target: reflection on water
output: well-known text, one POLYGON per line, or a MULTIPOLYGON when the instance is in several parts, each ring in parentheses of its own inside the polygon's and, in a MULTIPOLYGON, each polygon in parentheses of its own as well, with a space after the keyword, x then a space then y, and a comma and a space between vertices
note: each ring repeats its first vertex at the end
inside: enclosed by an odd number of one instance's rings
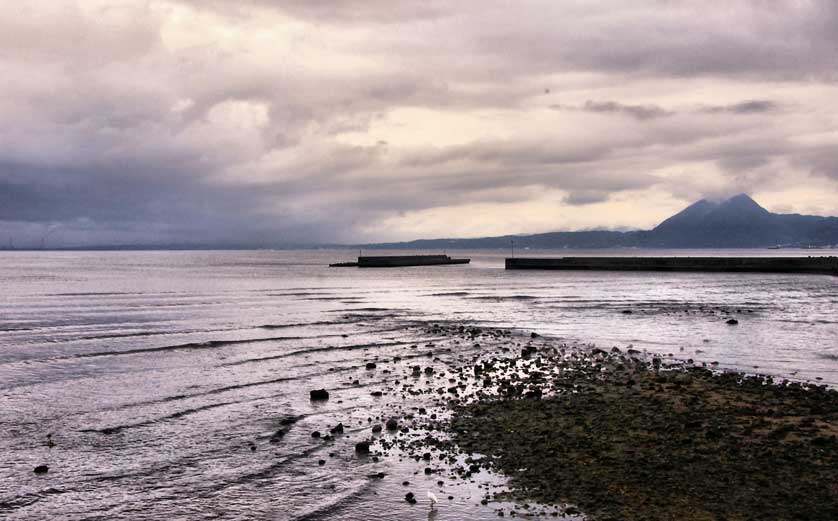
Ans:
POLYGON ((389 415, 406 415, 421 407, 443 414, 444 402, 431 390, 442 381, 448 362, 478 355, 484 347, 439 338, 420 325, 436 321, 460 321, 606 346, 616 345, 768 373, 838 384, 838 278, 800 275, 555 272, 507 272, 502 269, 503 253, 472 252, 472 265, 384 270, 330 269, 325 264, 348 257, 346 252, 168 252, 48 253, 0 253, 0 454, 0 518, 125 519, 497 519, 497 504, 481 505, 482 489, 504 486, 499 476, 477 476, 474 483, 450 481, 422 473, 423 465, 394 453, 380 459, 357 457, 353 446, 389 415), (413 364, 437 370, 410 383, 416 394, 398 392, 413 364), (308 390, 327 387, 332 395, 326 403, 309 401, 308 390), (342 422, 346 432, 324 442, 323 435, 342 422), (441 498, 437 510, 430 510, 426 490, 441 498), (419 503, 413 507, 403 500, 407 490, 416 493, 419 503), (47 463, 49 474, 34 475, 33 467, 47 463))

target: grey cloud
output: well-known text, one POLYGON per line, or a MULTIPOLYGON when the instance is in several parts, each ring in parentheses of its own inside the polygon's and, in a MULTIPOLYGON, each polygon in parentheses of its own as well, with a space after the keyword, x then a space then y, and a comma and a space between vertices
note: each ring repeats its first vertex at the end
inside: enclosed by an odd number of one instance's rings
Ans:
POLYGON ((713 106, 705 106, 700 108, 699 112, 714 114, 724 113, 737 114, 756 114, 773 112, 779 109, 779 104, 770 100, 750 100, 729 105, 713 106))
POLYGON ((610 194, 606 192, 594 191, 576 191, 570 193, 562 199, 564 203, 570 205, 579 206, 605 202, 610 198, 610 194))
POLYGON ((565 109, 574 110, 579 110, 594 113, 615 113, 627 115, 639 120, 644 120, 658 118, 672 115, 675 113, 655 105, 638 105, 624 104, 613 101, 598 101, 588 100, 581 106, 577 107, 557 104, 551 105, 551 108, 559 110, 565 109))
POLYGON ((186 3, 202 8, 209 8, 230 14, 240 13, 243 6, 252 6, 280 11, 295 17, 319 22, 338 23, 374 23, 391 24, 449 16, 458 6, 438 0, 404 0, 397 2, 382 0, 242 0, 238 2, 229 2, 225 0, 181 0, 186 3))

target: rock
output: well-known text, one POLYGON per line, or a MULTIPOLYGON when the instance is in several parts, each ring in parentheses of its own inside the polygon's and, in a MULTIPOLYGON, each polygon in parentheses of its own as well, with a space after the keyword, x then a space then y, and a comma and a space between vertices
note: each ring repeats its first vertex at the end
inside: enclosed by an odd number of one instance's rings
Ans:
POLYGON ((311 437, 314 438, 319 438, 321 437, 321 433, 318 431, 314 431, 311 433, 311 437))
POLYGON ((310 390, 310 400, 325 400, 329 399, 329 392, 324 389, 319 389, 315 390, 310 390))
POLYGON ((531 332, 530 338, 538 338, 540 336, 539 334, 535 332, 531 332))
POLYGON ((739 323, 738 320, 734 319, 730 319, 725 322, 729 325, 736 325, 739 323))
POLYGON ((626 314, 633 314, 633 311, 630 309, 626 309, 621 311, 623 312, 621 313, 626 314))
POLYGON ((369 441, 362 441, 355 444, 355 452, 359 454, 369 454, 370 450, 370 445, 369 441))
POLYGON ((46 465, 40 465, 34 468, 34 473, 37 474, 43 474, 48 473, 49 469, 50 468, 46 465))
POLYGON ((269 443, 278 443, 287 433, 288 432, 284 429, 279 429, 273 434, 269 440, 269 443))
POLYGON ((387 420, 386 424, 386 428, 389 430, 397 430, 398 428, 398 420, 395 418, 391 418, 387 420))
POLYGON ((417 500, 412 492, 408 492, 405 496, 405 500, 409 503, 412 504, 416 504, 417 500))
POLYGON ((326 461, 321 459, 319 460, 318 461, 318 465, 322 466, 325 465, 326 461))
POLYGON ((375 369, 376 368, 376 364, 372 362, 368 362, 365 367, 366 367, 367 370, 375 369))
POLYGON ((425 374, 429 375, 434 373, 434 369, 431 367, 426 367, 424 371, 425 374))
POLYGON ((330 428, 330 433, 333 434, 343 434, 344 432, 344 427, 342 423, 343 422, 341 422, 331 429, 330 428))
POLYGON ((379 424, 377 424, 372 427, 372 432, 375 433, 380 433, 382 430, 382 426, 379 424))

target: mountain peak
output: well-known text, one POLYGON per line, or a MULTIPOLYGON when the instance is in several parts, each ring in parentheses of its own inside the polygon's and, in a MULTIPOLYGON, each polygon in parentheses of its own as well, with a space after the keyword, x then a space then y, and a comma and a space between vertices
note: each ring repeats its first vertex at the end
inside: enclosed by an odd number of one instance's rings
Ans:
POLYGON ((770 215, 770 212, 764 208, 746 194, 741 193, 720 203, 714 211, 714 213, 718 213, 720 217, 729 217, 742 218, 746 217, 755 218, 760 218, 770 215))
POLYGON ((709 201, 703 198, 659 224, 654 230, 663 233, 682 233, 686 230, 696 230, 722 226, 726 227, 761 222, 770 219, 771 213, 762 207, 746 194, 742 193, 720 202, 709 201))

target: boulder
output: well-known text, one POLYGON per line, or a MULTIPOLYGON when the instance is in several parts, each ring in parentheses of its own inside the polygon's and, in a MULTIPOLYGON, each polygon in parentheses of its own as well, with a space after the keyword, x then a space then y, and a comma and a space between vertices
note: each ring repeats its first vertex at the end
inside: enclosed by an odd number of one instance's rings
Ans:
POLYGON ((310 390, 310 400, 325 400, 329 399, 329 391, 323 389, 310 390))

